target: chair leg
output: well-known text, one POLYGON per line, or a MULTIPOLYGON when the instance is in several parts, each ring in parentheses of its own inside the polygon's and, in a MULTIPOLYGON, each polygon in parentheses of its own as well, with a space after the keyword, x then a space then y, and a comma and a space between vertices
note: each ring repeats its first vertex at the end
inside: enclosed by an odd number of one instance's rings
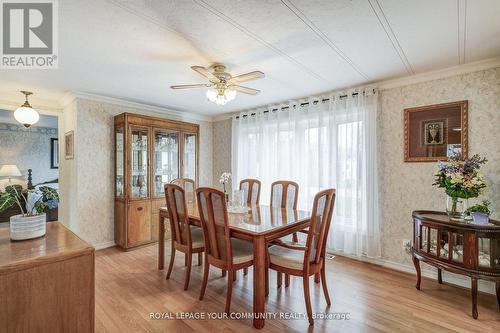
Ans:
POLYGON ((277 273, 277 288, 281 288, 282 284, 282 273, 278 272, 277 273))
POLYGON ((207 259, 205 257, 204 273, 203 278, 202 285, 200 293, 199 300, 203 300, 208 280, 209 270, 209 264, 207 259))
POLYGON ((198 266, 201 266, 202 264, 202 252, 199 252, 198 255, 198 266))
POLYGON ((233 282, 236 281, 237 277, 237 271, 233 271, 233 282))
POLYGON ((245 267, 243 271, 244 271, 244 275, 247 275, 248 273, 248 267, 245 267))
POLYGON ((294 242, 298 242, 298 237, 297 233, 293 233, 292 237, 292 241, 294 242))
POLYGON ((331 302, 327 286, 326 277, 326 273, 325 266, 324 264, 321 270, 321 281, 325 298, 327 303, 327 305, 331 305, 331 302))
POLYGON ((225 277, 226 275, 226 271, 222 269, 221 271, 222 273, 222 277, 225 277))
POLYGON ((185 253, 185 267, 189 266, 188 265, 188 255, 189 254, 185 253))
POLYGON ((185 275, 185 279, 184 290, 187 290, 188 288, 190 277, 191 268, 192 262, 192 253, 188 252, 190 253, 186 254, 187 262, 187 267, 185 275))
POLYGON ((320 283, 320 273, 316 273, 314 276, 314 282, 316 283, 320 283))
POLYGON ((167 281, 169 279, 173 268, 175 257, 176 250, 175 249, 172 244, 170 261, 169 266, 166 277, 167 281))
POLYGON ((285 274, 285 288, 289 287, 290 283, 290 276, 289 274, 285 274))
POLYGON ((314 325, 314 322, 312 316, 312 311, 310 298, 309 283, 309 278, 305 276, 303 278, 303 285, 305 301, 306 305, 306 309, 308 317, 308 320, 310 325, 314 325))
POLYGON ((228 315, 230 312, 230 307, 231 303, 232 291, 233 282, 234 277, 233 277, 235 272, 231 270, 229 272, 228 270, 227 289, 226 302, 225 311, 228 315))

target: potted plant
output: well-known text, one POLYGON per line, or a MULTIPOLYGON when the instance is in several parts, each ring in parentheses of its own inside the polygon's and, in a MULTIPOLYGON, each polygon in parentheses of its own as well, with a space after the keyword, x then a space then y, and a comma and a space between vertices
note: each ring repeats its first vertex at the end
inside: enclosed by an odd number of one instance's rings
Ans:
POLYGON ((224 172, 220 177, 219 181, 223 186, 226 202, 229 202, 229 195, 226 191, 226 185, 229 181, 231 178, 231 173, 229 172, 224 172))
POLYGON ((491 210, 489 208, 491 202, 487 200, 483 200, 482 203, 474 205, 468 208, 467 211, 470 213, 471 217, 472 215, 473 223, 478 224, 487 224, 489 221, 489 215, 491 214, 491 210))
POLYGON ((10 238, 13 240, 25 240, 44 236, 46 231, 46 216, 45 211, 48 207, 52 207, 58 203, 59 199, 58 192, 54 189, 46 186, 42 186, 37 190, 23 191, 22 185, 10 185, 5 188, 5 192, 0 192, 0 213, 8 209, 17 204, 21 211, 21 214, 10 217, 10 238))
POLYGON ((442 161, 438 162, 439 171, 435 174, 435 182, 432 184, 440 188, 444 188, 447 195, 447 200, 446 211, 451 218, 457 218, 464 219, 467 206, 467 199, 478 197, 486 185, 484 177, 480 171, 481 166, 488 161, 476 154, 470 158, 462 161, 457 157, 452 157, 447 161, 442 161))

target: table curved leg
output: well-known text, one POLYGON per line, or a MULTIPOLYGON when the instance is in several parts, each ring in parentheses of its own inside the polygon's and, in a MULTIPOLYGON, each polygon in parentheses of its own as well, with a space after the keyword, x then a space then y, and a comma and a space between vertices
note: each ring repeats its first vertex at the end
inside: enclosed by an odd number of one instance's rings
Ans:
POLYGON ((421 272, 419 260, 414 254, 412 257, 412 259, 416 270, 417 276, 417 281, 416 286, 415 286, 417 290, 420 290, 421 278, 421 272))
POLYGON ((496 292, 497 302, 500 309, 500 282, 496 282, 496 292))
POLYGON ((477 319, 478 317, 477 304, 477 278, 472 277, 471 280, 471 286, 472 306, 472 315, 474 319, 477 319))

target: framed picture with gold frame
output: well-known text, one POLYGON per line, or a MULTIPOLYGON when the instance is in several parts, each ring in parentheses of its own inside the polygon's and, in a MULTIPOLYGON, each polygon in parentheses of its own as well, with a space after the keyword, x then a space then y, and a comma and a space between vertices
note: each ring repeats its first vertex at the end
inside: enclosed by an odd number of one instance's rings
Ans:
POLYGON ((441 160, 445 160, 450 157, 458 155, 461 159, 466 159, 468 154, 468 100, 404 109, 404 162, 431 162, 441 160))

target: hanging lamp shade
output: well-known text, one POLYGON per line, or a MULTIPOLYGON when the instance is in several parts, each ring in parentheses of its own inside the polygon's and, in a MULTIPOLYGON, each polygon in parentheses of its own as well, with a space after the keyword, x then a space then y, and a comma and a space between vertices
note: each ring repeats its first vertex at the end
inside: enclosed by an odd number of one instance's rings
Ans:
POLYGON ((32 94, 31 92, 23 91, 20 92, 24 94, 26 99, 24 104, 15 110, 14 115, 15 119, 26 127, 28 128, 39 121, 39 115, 37 111, 32 108, 28 101, 28 96, 32 94))

